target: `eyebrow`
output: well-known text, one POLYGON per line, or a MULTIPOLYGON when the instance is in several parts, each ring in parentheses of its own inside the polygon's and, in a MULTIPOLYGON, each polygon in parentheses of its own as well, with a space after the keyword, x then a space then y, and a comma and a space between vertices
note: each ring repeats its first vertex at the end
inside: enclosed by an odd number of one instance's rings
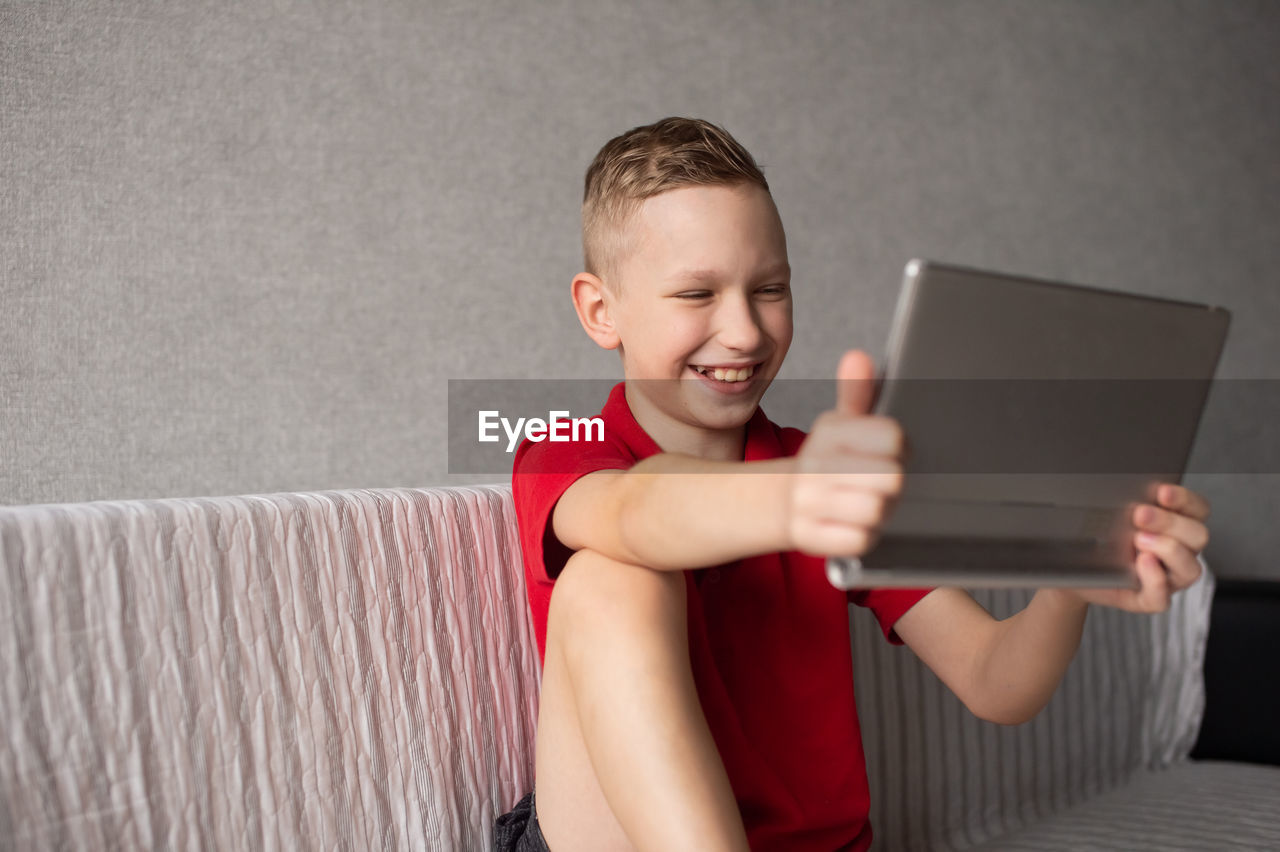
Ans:
MULTIPOLYGON (((693 268, 681 271, 672 276, 670 280, 681 282, 716 283, 722 278, 717 270, 693 268)), ((790 275, 791 269, 788 262, 782 262, 766 269, 758 278, 764 279, 790 275)))

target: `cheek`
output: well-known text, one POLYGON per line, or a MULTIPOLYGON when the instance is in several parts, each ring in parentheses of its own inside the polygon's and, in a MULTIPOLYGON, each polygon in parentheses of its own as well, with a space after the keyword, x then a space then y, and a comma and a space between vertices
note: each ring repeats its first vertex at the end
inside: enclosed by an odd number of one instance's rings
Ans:
POLYGON ((762 316, 762 323, 770 337, 780 348, 785 349, 789 346, 793 333, 792 312, 790 302, 773 307, 762 316))
POLYGON ((665 325, 664 332, 665 343, 673 350, 682 350, 689 347, 698 347, 706 336, 706 322, 698 315, 691 312, 670 317, 665 325))

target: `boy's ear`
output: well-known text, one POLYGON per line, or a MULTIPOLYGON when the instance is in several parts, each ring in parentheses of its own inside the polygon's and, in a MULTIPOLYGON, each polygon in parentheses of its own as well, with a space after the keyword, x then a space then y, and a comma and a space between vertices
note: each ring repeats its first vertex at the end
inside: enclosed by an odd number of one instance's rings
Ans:
POLYGON ((571 294, 579 320, 587 334, 601 347, 610 350, 618 348, 620 341, 611 314, 613 295, 598 276, 587 272, 580 272, 571 282, 571 294))

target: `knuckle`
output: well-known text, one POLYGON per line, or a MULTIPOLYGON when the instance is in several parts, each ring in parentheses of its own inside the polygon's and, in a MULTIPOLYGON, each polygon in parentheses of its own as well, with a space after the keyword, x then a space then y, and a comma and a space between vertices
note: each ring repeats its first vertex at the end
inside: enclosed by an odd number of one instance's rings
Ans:
POLYGON ((866 530, 861 537, 861 547, 858 553, 859 556, 864 556, 872 551, 878 543, 880 537, 878 532, 874 530, 866 530))
POLYGON ((905 445, 905 432, 900 424, 896 419, 890 418, 884 418, 886 435, 887 440, 892 454, 897 455, 901 454, 905 445))
POLYGON ((890 502, 882 495, 873 499, 870 514, 872 524, 876 527, 882 526, 888 518, 890 509, 890 502))
POLYGON ((891 518, 895 512, 899 504, 899 498, 895 495, 890 494, 885 496, 884 507, 884 515, 881 526, 891 518))
POLYGON ((854 528, 850 530, 849 541, 853 555, 861 555, 867 552, 869 548, 870 539, 866 530, 862 528, 854 528))

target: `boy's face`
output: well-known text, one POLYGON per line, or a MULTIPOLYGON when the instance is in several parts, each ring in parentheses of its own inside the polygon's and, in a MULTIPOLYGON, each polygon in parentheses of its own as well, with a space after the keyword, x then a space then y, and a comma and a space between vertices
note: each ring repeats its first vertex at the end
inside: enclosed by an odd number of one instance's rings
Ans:
POLYGON ((628 225, 616 267, 617 293, 610 311, 619 340, 631 406, 642 426, 666 449, 688 449, 735 429, 737 437, 782 364, 792 338, 790 275, 784 231, 771 195, 752 184, 732 186, 694 186, 668 191, 645 200, 628 225), (716 368, 750 373, 742 380, 730 373, 717 380, 713 373, 716 368))

